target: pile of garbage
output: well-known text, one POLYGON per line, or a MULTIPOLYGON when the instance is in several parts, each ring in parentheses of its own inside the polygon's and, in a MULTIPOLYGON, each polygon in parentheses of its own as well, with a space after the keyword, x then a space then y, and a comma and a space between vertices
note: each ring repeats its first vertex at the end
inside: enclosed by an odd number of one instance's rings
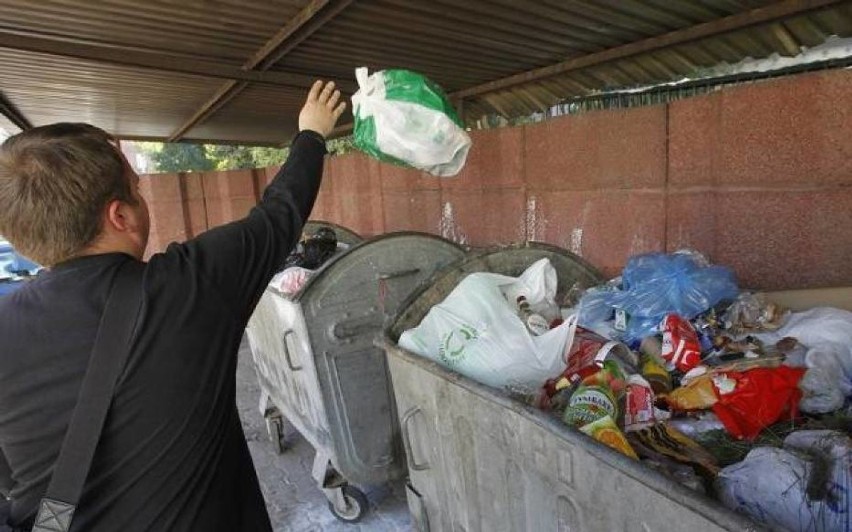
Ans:
POLYGON ((597 287, 557 287, 556 270, 543 258, 517 278, 488 273, 469 274, 442 303, 432 308, 419 326, 401 335, 399 345, 546 411, 594 439, 696 491, 718 498, 723 504, 772 527, 790 530, 849 530, 852 463, 852 312, 827 307, 793 313, 753 293, 740 291, 731 269, 710 264, 698 253, 687 251, 670 254, 655 253, 631 257, 621 276, 597 287))
POLYGON ((339 252, 347 250, 348 246, 338 241, 337 234, 332 228, 322 226, 313 235, 305 235, 285 261, 285 268, 273 277, 269 285, 285 295, 290 296, 294 295, 300 291, 315 272, 339 252))

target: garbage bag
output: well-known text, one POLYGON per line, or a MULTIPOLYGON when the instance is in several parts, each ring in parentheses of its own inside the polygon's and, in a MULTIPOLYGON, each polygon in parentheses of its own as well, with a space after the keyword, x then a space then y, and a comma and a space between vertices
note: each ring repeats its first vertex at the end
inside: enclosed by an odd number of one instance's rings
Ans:
POLYGON ((842 368, 837 362, 838 358, 837 349, 829 344, 809 350, 806 356, 806 364, 808 368, 799 384, 802 396, 799 406, 801 411, 812 414, 820 414, 829 413, 839 409, 845 404, 844 386, 842 368))
POLYGON ((792 313, 782 327, 774 332, 754 335, 765 342, 774 343, 786 337, 793 337, 809 349, 805 357, 805 365, 810 369, 818 367, 823 368, 823 373, 835 375, 834 387, 846 397, 852 396, 852 312, 830 307, 818 307, 802 312, 792 313))
POLYGON ((796 419, 798 412, 798 407, 802 393, 798 387, 799 382, 804 372, 802 368, 793 368, 783 366, 776 368, 757 368, 742 372, 731 371, 712 376, 718 401, 712 405, 714 414, 723 422, 728 433, 737 438, 754 440, 764 428, 782 419, 796 419))
POLYGON ((455 111, 441 88, 421 74, 405 70, 382 70, 369 75, 366 67, 355 69, 359 89, 352 97, 354 120, 354 142, 359 149, 380 160, 425 171, 437 176, 451 176, 457 174, 464 165, 472 142, 455 111))
POLYGON ((547 259, 542 259, 529 266, 514 282, 504 287, 503 291, 506 298, 513 307, 518 310, 517 300, 519 296, 524 296, 529 304, 532 311, 538 313, 551 320, 559 316, 558 305, 554 302, 557 291, 558 279, 556 271, 547 259))
MULTIPOLYGON (((581 301, 581 306, 585 303, 599 305, 602 300, 611 307, 625 311, 629 319, 624 337, 627 342, 635 342, 655 333, 660 322, 669 314, 676 314, 687 319, 691 319, 723 301, 736 299, 739 291, 733 271, 726 267, 709 265, 700 254, 684 251, 672 254, 652 253, 635 256, 629 259, 622 276, 622 289, 594 296, 596 300, 592 302, 581 301)), ((581 318, 580 325, 585 325, 581 318)))
POLYGON ((528 298, 531 305, 538 305, 548 298, 555 297, 555 285, 549 285, 548 280, 555 272, 548 259, 542 259, 527 270, 521 279, 492 273, 473 273, 464 278, 444 301, 433 307, 418 326, 403 333, 398 343, 403 348, 438 362, 446 367, 487 385, 522 394, 535 394, 543 382, 564 370, 563 354, 576 325, 571 319, 539 336, 531 335, 503 293, 518 293, 520 284, 532 289, 528 298))
POLYGON ((271 286, 285 294, 290 295, 295 294, 301 290, 314 272, 313 270, 296 266, 287 268, 273 277, 269 284, 271 286))
POLYGON ((718 475, 715 485, 719 500, 732 510, 744 513, 774 529, 821 532, 850 530, 852 523, 850 492, 852 471, 852 446, 847 435, 833 431, 800 431, 790 434, 784 441, 783 448, 759 447, 751 451, 743 461, 725 468, 718 475))

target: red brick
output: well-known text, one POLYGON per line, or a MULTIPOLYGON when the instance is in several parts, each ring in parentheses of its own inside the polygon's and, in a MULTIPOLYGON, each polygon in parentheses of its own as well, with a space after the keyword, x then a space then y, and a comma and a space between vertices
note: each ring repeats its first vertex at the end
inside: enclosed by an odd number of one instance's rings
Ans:
POLYGON ((150 191, 150 200, 154 202, 165 201, 174 201, 182 199, 179 178, 179 174, 173 173, 168 174, 155 174, 147 176, 140 176, 140 183, 145 183, 146 190, 150 191))
MULTIPOLYGON (((173 241, 181 242, 187 239, 188 235, 186 231, 186 227, 183 208, 183 203, 179 201, 159 201, 157 202, 150 202, 148 205, 151 222, 151 233, 158 245, 163 244, 167 244, 173 241)), ((149 240, 152 238, 149 234, 149 240)))
POLYGON ((187 237, 193 237, 198 235, 208 229, 208 225, 206 203, 202 197, 201 199, 194 199, 183 202, 183 209, 186 215, 188 227, 187 228, 187 237))
POLYGON ((477 246, 485 246, 523 242, 526 236, 525 229, 525 196, 522 188, 514 189, 499 189, 475 191, 449 190, 442 190, 441 232, 443 236, 459 243, 477 246))
POLYGON ((333 171, 331 205, 334 221, 364 236, 380 234, 384 229, 381 181, 378 168, 379 163, 360 154, 353 154, 331 158, 334 162, 333 171))
POLYGON ((330 158, 328 164, 335 180, 339 182, 349 182, 353 179, 363 176, 379 176, 379 162, 360 153, 351 153, 330 158))
POLYGON ((556 119, 525 127, 525 161, 527 185, 538 190, 591 190, 603 188, 637 188, 662 186, 665 180, 666 114, 664 105, 625 110, 593 112, 556 119))
POLYGON ((185 200, 195 200, 204 198, 204 191, 202 183, 202 174, 193 172, 194 173, 185 173, 179 174, 180 176, 181 185, 185 194, 183 198, 185 200))
POLYGON ((248 215, 251 209, 257 205, 257 203, 255 199, 251 197, 237 197, 223 201, 223 210, 224 218, 222 223, 227 223, 241 219, 248 215))
POLYGON ((849 141, 849 126, 852 122, 852 74, 847 69, 827 72, 807 74, 724 89, 713 96, 673 103, 670 112, 670 183, 677 185, 696 184, 782 186, 793 184, 852 184, 852 145, 849 141))
POLYGON ((204 193, 206 198, 228 199, 229 198, 254 198, 254 188, 253 175, 251 170, 232 170, 234 171, 206 172, 202 174, 203 187, 204 193))
POLYGON ((252 176, 253 184, 254 198, 256 202, 260 202, 263 193, 266 187, 266 174, 264 169, 255 169, 252 176))
POLYGON ((620 274, 628 258, 633 255, 653 251, 661 251, 664 247, 665 221, 664 196, 662 191, 612 191, 557 191, 544 195, 537 199, 542 217, 545 223, 544 234, 546 242, 565 248, 583 257, 609 277, 620 274))
POLYGON ((412 190, 438 190, 441 184, 440 179, 415 169, 407 168, 388 163, 383 162, 378 164, 378 170, 381 177, 382 189, 391 191, 412 190))
MULTIPOLYGON (((263 188, 269 184, 274 178, 277 174, 281 166, 273 166, 262 169, 264 177, 263 181, 265 184, 263 188)), ((327 167, 327 160, 326 165, 327 167)))
POLYGON ((332 198, 330 193, 325 192, 321 190, 318 196, 310 215, 310 219, 319 220, 327 220, 334 215, 332 198))
POLYGON ((207 196, 206 201, 206 207, 208 227, 211 228, 219 226, 231 221, 227 217, 224 201, 220 198, 207 196))
POLYGON ((460 173, 452 177, 438 178, 442 188, 449 189, 480 190, 484 188, 519 187, 524 184, 523 154, 524 142, 524 129, 520 127, 471 131, 472 145, 466 163, 460 173))
POLYGON ((714 200, 705 213, 715 224, 715 243, 714 262, 734 268, 742 287, 760 289, 808 288, 852 285, 852 188, 837 189, 770 191, 743 191, 739 190, 717 191, 714 200))
POLYGON ((255 192, 254 173, 252 170, 233 170, 225 172, 217 172, 217 177, 219 184, 219 189, 223 197, 236 198, 256 198, 255 192))
POLYGON ((719 173, 718 164, 720 146, 720 94, 691 98, 670 104, 669 119, 669 156, 668 181, 670 186, 683 186, 693 184, 711 185, 715 183, 719 173))
POLYGON ((310 218, 315 220, 332 221, 336 216, 335 207, 336 203, 334 198, 335 190, 333 175, 333 170, 335 157, 330 157, 325 160, 323 171, 323 175, 317 199, 312 212, 310 218))
POLYGON ((140 176, 139 187, 139 192, 140 194, 149 206, 154 201, 153 197, 152 186, 152 181, 150 176, 144 175, 140 176))
POLYGON ((666 201, 667 205, 667 251, 672 252, 686 248, 698 251, 707 256, 713 262, 716 258, 716 244, 718 231, 724 229, 717 226, 717 218, 714 212, 716 205, 716 194, 712 191, 703 191, 685 192, 669 191, 666 201))
POLYGON ((417 231, 435 234, 440 234, 441 208, 441 193, 437 190, 422 190, 415 193, 386 191, 383 197, 385 232, 406 231, 417 231))
POLYGON ((205 172, 199 174, 205 199, 209 201, 212 199, 220 199, 223 195, 220 190, 218 177, 216 172, 205 172))

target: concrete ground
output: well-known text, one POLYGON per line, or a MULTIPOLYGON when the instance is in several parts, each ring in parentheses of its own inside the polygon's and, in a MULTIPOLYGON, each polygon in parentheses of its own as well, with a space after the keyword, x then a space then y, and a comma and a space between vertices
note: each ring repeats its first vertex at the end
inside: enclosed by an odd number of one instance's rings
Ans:
POLYGON ((245 340, 240 350, 237 378, 237 400, 243 426, 265 498, 275 532, 317 532, 321 531, 356 532, 392 532, 413 530, 406 501, 403 480, 384 486, 361 487, 369 497, 370 509, 361 522, 354 524, 343 523, 335 518, 328 508, 327 501, 311 476, 314 452, 310 445, 298 432, 291 428, 286 435, 286 450, 280 455, 276 454, 268 438, 265 423, 258 409, 259 389, 248 344, 245 340))

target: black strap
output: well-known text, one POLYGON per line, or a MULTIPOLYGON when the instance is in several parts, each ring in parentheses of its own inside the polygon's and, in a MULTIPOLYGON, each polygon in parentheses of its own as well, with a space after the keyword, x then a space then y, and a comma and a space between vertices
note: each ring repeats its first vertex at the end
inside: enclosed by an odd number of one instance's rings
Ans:
POLYGON ((105 307, 86 374, 83 380, 77 404, 73 412, 46 495, 41 502, 32 532, 67 532, 80 498, 114 393, 115 386, 124 367, 129 353, 129 345, 140 307, 142 294, 141 281, 144 264, 134 260, 120 265, 105 307))

